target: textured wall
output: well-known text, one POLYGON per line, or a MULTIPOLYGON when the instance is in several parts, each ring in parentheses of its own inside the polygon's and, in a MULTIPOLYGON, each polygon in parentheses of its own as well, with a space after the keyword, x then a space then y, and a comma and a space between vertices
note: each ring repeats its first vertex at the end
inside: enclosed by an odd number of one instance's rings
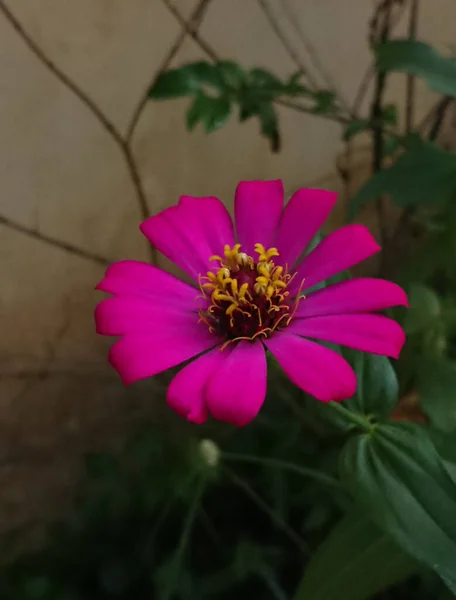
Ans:
MULTIPOLYGON (((205 57, 199 43, 182 33, 182 24, 168 5, 188 20, 200 4, 199 0, 13 0, 0 1, 0 177, 2 192, 0 198, 0 503, 11 527, 47 514, 48 499, 67 486, 80 453, 104 432, 117 431, 124 419, 153 407, 152 391, 139 399, 136 391, 125 392, 104 363, 109 341, 95 337, 92 317, 96 296, 92 289, 103 273, 102 261, 123 258, 148 259, 147 247, 137 228, 145 207, 153 213, 175 202, 181 193, 197 195, 218 194, 230 207, 235 184, 242 178, 283 178, 289 191, 306 184, 339 188, 334 163, 341 149, 339 125, 283 108, 279 109, 283 132, 283 152, 271 155, 266 141, 259 137, 256 122, 239 125, 234 120, 224 129, 207 137, 199 130, 189 135, 184 126, 185 101, 145 104, 129 143, 125 138, 141 97, 174 47, 171 65, 205 57), (30 515, 21 512, 25 497, 33 507, 30 515)), ((324 84, 313 53, 346 102, 353 102, 359 83, 370 62, 365 31, 374 3, 363 0, 268 0, 281 28, 312 75, 324 84), (292 10, 292 20, 284 10, 285 4, 292 10)), ((248 66, 268 66, 279 74, 287 75, 297 69, 256 0, 211 0, 199 28, 199 34, 221 57, 238 59, 248 66)), ((421 0, 420 36, 442 46, 453 43, 456 4, 451 0, 421 0)), ((404 78, 392 77, 387 96, 394 101, 404 98, 404 78)), ((434 98, 423 86, 418 86, 418 116, 424 114, 434 98)), ((367 157, 356 151, 357 177, 364 177, 367 157)), ((404 33, 406 19, 400 19, 395 30, 404 33)))

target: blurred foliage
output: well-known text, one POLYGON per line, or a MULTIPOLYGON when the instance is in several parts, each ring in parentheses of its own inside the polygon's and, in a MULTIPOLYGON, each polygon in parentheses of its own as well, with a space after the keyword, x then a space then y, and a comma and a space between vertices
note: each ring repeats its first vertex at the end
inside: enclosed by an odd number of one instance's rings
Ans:
POLYGON ((373 45, 377 68, 377 92, 370 115, 355 115, 345 109, 333 90, 313 88, 300 71, 283 80, 264 68, 246 69, 235 61, 195 62, 161 73, 148 93, 151 100, 190 98, 186 121, 189 131, 201 124, 207 134, 225 125, 235 109, 241 122, 255 117, 274 152, 281 148, 278 106, 284 104, 341 124, 341 141, 347 143, 363 133, 372 138, 373 174, 349 202, 349 219, 358 218, 361 207, 370 206, 378 211, 385 248, 379 274, 397 281, 408 291, 410 308, 390 311, 407 332, 407 345, 394 367, 388 359, 330 346, 350 361, 359 379, 356 396, 345 403, 324 405, 303 394, 284 379, 274 359, 269 359, 271 376, 267 404, 253 424, 238 430, 218 424, 168 431, 162 426, 152 427, 133 437, 118 455, 100 454, 89 456, 72 518, 50 528, 43 548, 6 563, 0 573, 0 596, 8 600, 202 599, 353 600, 412 600, 445 599, 456 596, 456 271, 456 153, 437 144, 444 113, 456 95, 456 62, 418 40, 391 40, 383 33, 373 45), (429 132, 422 127, 399 134, 400 107, 384 103, 381 94, 385 78, 391 71, 417 76, 439 95, 429 132), (416 398, 417 422, 399 422, 404 397, 416 398), (382 223, 385 198, 401 211, 397 223, 382 223))
POLYGON ((224 125, 236 107, 238 111, 238 118, 242 122, 255 116, 259 121, 261 134, 269 139, 273 151, 280 150, 280 133, 275 101, 282 99, 303 98, 307 99, 307 106, 304 110, 312 114, 330 114, 336 119, 340 112, 334 93, 327 90, 313 91, 301 82, 302 74, 298 72, 291 75, 288 80, 283 81, 266 69, 258 68, 246 70, 233 61, 218 61, 214 63, 200 61, 161 73, 148 93, 153 100, 163 100, 180 97, 191 97, 192 101, 187 111, 186 121, 189 130, 194 129, 197 124, 201 123, 206 133, 210 133, 224 125))

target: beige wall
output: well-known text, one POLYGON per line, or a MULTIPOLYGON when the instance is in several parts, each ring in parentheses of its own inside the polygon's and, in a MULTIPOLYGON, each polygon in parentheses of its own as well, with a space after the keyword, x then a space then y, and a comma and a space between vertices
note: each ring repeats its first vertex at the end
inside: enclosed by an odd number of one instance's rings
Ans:
MULTIPOLYGON (((16 510, 25 494, 36 508, 42 496, 50 493, 43 483, 51 472, 62 473, 62 453, 76 457, 94 431, 109 431, 120 409, 131 415, 134 392, 125 393, 119 381, 111 375, 105 361, 109 341, 95 336, 92 316, 97 297, 92 288, 103 274, 102 266, 0 224, 0 490, 0 504, 12 511, 10 524, 21 520, 16 510), (44 459, 30 466, 30 457, 38 447, 44 459), (23 472, 27 485, 11 482, 23 472)), ((137 195, 121 149, 85 104, 55 76, 12 26, 11 22, 0 12, 0 215, 28 228, 112 260, 122 258, 148 259, 147 248, 138 230, 140 218, 137 195)), ((199 130, 187 134, 184 123, 186 101, 149 103, 142 113, 131 147, 152 213, 177 201, 179 194, 218 194, 230 206, 237 181, 244 178, 283 178, 288 192, 303 184, 340 188, 334 165, 341 148, 339 126, 324 120, 303 115, 284 108, 279 109, 283 136, 283 152, 272 155, 265 140, 259 137, 257 122, 240 125, 233 118, 226 128, 207 137, 199 130)), ((27 33, 51 61, 78 85, 123 136, 138 101, 180 33, 180 25, 161 0, 9 0, 8 4, 27 33)), ((304 33, 343 97, 351 103, 370 60, 366 42, 366 28, 374 3, 367 0, 288 0, 304 33)), ((199 32, 223 57, 238 59, 248 66, 268 66, 279 74, 288 75, 296 69, 255 0, 212 0, 199 32)), ((443 48, 454 43, 455 4, 453 0, 422 0, 419 35, 443 48)), ((302 42, 281 9, 282 0, 268 0, 280 24, 311 73, 319 77, 302 42)), ((205 57, 195 41, 185 38, 172 64, 205 57)), ((404 77, 391 77, 389 99, 403 102, 404 77)), ((419 85, 418 114, 424 114, 434 97, 419 85)), ((174 0, 174 4, 187 18, 197 5, 197 0, 174 0)), ((362 176, 367 157, 361 152, 360 159, 362 176)), ((398 33, 405 31, 404 18, 396 26, 398 33)), ((153 399, 143 396, 142 402, 151 406, 153 399)))

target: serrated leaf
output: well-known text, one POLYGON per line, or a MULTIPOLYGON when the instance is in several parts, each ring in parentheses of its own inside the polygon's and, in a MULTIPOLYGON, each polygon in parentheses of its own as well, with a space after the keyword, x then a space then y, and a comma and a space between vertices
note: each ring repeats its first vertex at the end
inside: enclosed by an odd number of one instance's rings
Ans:
POLYGON ((223 80, 229 87, 238 88, 242 85, 245 79, 246 74, 243 68, 237 63, 233 61, 219 61, 215 64, 223 80))
POLYGON ((344 448, 341 458, 341 477, 357 502, 376 523, 385 531, 409 554, 435 571, 438 575, 454 584, 456 580, 456 518, 456 486, 443 466, 435 447, 424 428, 409 424, 390 423, 383 425, 378 425, 373 433, 352 438, 344 448))
POLYGON ((249 73, 249 82, 256 87, 262 88, 266 88, 271 91, 281 91, 283 87, 283 83, 279 78, 269 71, 262 68, 252 68, 249 73))
POLYGON ((419 393, 421 407, 434 426, 441 431, 448 433, 456 430, 456 364, 446 359, 431 357, 427 357, 419 361, 417 372, 417 389, 419 393))
POLYGON ((207 96, 201 93, 199 93, 190 107, 187 112, 186 120, 188 129, 192 130, 199 121, 204 125, 207 134, 221 127, 229 118, 231 111, 231 105, 228 99, 223 97, 216 98, 207 96))
POLYGON ((396 374, 388 358, 384 356, 375 355, 361 352, 356 352, 351 363, 354 368, 357 379, 357 390, 355 396, 344 403, 345 406, 354 412, 361 413, 365 415, 386 416, 391 413, 397 402, 398 398, 398 382, 396 374))
POLYGON ((403 72, 423 78, 433 91, 448 96, 456 96, 456 62, 454 58, 446 58, 438 54, 432 47, 425 43, 413 40, 392 40, 381 45, 376 49, 377 65, 380 70, 387 71, 403 72))
POLYGON ((313 96, 312 91, 306 86, 299 82, 300 78, 304 75, 302 71, 298 71, 291 76, 289 80, 285 83, 284 88, 284 93, 291 96, 298 96, 302 95, 309 96, 313 96))
POLYGON ((380 530, 373 522, 356 511, 352 511, 339 522, 317 550, 308 564, 294 600, 368 600, 374 595, 410 576, 417 568, 416 562, 396 545, 389 536, 380 530))
POLYGON ((314 93, 315 105, 312 112, 316 114, 323 114, 333 112, 335 108, 335 101, 336 97, 334 92, 326 90, 322 90, 314 93))
POLYGON ((174 98, 193 95, 197 93, 203 85, 209 85, 221 91, 223 88, 223 81, 216 66, 210 63, 203 61, 188 64, 176 69, 172 69, 160 74, 149 91, 148 97, 157 100, 174 98))
POLYGON ((350 123, 346 128, 343 134, 343 140, 348 141, 357 135, 363 132, 370 127, 370 120, 355 120, 350 123))
POLYGON ((453 199, 456 195, 456 154, 448 152, 429 142, 414 142, 410 147, 391 167, 381 170, 368 180, 351 201, 349 212, 350 220, 362 206, 386 194, 390 195, 397 206, 405 207, 420 204, 427 204, 442 205, 453 199))
POLYGON ((274 106, 270 103, 264 103, 259 107, 258 116, 260 120, 262 134, 270 140, 272 152, 278 152, 280 149, 280 136, 278 128, 278 118, 274 106))
POLYGON ((249 101, 244 101, 240 103, 239 114, 239 120, 242 122, 252 117, 258 115, 261 109, 261 105, 255 102, 249 101))

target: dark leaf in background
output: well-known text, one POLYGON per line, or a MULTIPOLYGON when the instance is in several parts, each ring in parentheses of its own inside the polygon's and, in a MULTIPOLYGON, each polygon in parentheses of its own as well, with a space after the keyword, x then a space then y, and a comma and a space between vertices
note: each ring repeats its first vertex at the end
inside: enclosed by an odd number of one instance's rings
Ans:
POLYGON ((305 570, 306 571, 293 600, 369 600, 373 595, 406 578, 418 569, 416 562, 401 550, 387 534, 382 531, 370 520, 357 511, 353 510, 339 522, 315 553, 305 570))
POLYGON ((420 397, 420 402, 423 410, 435 427, 441 431, 449 433, 456 430, 456 363, 450 361, 444 358, 431 357, 427 357, 418 362, 417 369, 417 387, 420 397))
POLYGON ((231 110, 231 105, 228 99, 222 97, 216 98, 207 96, 200 92, 195 99, 187 112, 187 126, 189 130, 192 130, 198 122, 202 123, 207 134, 223 126, 230 116, 231 110))
POLYGON ((456 96, 456 60, 452 58, 446 58, 441 56, 431 47, 427 44, 416 40, 392 40, 377 47, 376 51, 378 68, 385 71, 403 72, 423 78, 433 91, 448 96, 456 96))
POLYGON ((275 97, 281 95, 284 89, 284 85, 280 79, 270 72, 261 68, 255 68, 250 71, 248 77, 248 84, 254 88, 258 89, 259 91, 268 93, 271 97, 275 97))
POLYGON ((401 146, 401 139, 398 137, 390 136, 385 138, 383 144, 382 150, 384 158, 388 157, 395 153, 401 146))
POLYGON ((237 63, 233 61, 220 61, 215 64, 223 81, 228 87, 236 89, 240 88, 244 82, 246 77, 246 73, 242 67, 237 63))
POLYGON ((398 118, 396 105, 391 104, 384 107, 382 111, 382 120, 385 125, 393 126, 397 125, 397 118, 398 118))
POLYGON ((425 330, 434 325, 441 315, 441 308, 439 298, 433 289, 423 284, 416 283, 411 285, 408 291, 409 307, 406 313, 403 325, 406 333, 410 334, 425 330))
POLYGON ((156 100, 163 99, 168 99, 193 95, 197 93, 203 85, 209 85, 218 90, 223 90, 223 81, 216 66, 207 62, 202 61, 182 66, 177 69, 169 70, 159 75, 149 91, 149 97, 156 100))
POLYGON ((323 91, 319 91, 314 94, 315 105, 312 111, 316 114, 321 114, 330 113, 334 112, 336 108, 335 103, 336 96, 335 96, 334 92, 325 90, 323 91))
POLYGON ((258 115, 260 120, 262 134, 270 140, 272 152, 278 152, 280 149, 280 136, 278 128, 278 121, 275 109, 272 103, 265 104, 261 105, 258 115))
POLYGON ((289 80, 285 84, 284 88, 287 94, 291 96, 312 96, 313 94, 311 90, 306 86, 299 82, 303 75, 303 71, 298 71, 291 76, 289 80))
POLYGON ((242 122, 253 116, 257 116, 261 110, 261 103, 259 103, 253 99, 247 99, 240 104, 239 115, 239 120, 242 122))
POLYGON ((355 120, 350 123, 346 128, 343 134, 343 140, 348 141, 357 135, 367 130, 370 126, 370 121, 365 119, 366 120, 355 120))
POLYGON ((372 177, 366 183, 352 199, 348 216, 352 218, 363 205, 374 201, 382 195, 391 195, 394 203, 399 206, 404 207, 427 203, 441 206, 456 196, 456 154, 448 152, 429 142, 415 141, 403 155, 399 157, 392 166, 378 172, 372 177))
POLYGON ((451 582, 456 582, 456 485, 444 467, 435 447, 424 428, 409 424, 390 423, 376 426, 374 433, 351 438, 341 455, 341 476, 361 508, 409 554, 435 571, 441 577, 451 582))
POLYGON ((366 415, 385 416, 389 415, 395 406, 398 400, 398 383, 396 374, 392 366, 390 361, 387 357, 366 353, 351 351, 354 355, 353 360, 349 360, 355 371, 357 379, 357 388, 356 395, 351 399, 346 401, 344 405, 351 410, 366 415))

